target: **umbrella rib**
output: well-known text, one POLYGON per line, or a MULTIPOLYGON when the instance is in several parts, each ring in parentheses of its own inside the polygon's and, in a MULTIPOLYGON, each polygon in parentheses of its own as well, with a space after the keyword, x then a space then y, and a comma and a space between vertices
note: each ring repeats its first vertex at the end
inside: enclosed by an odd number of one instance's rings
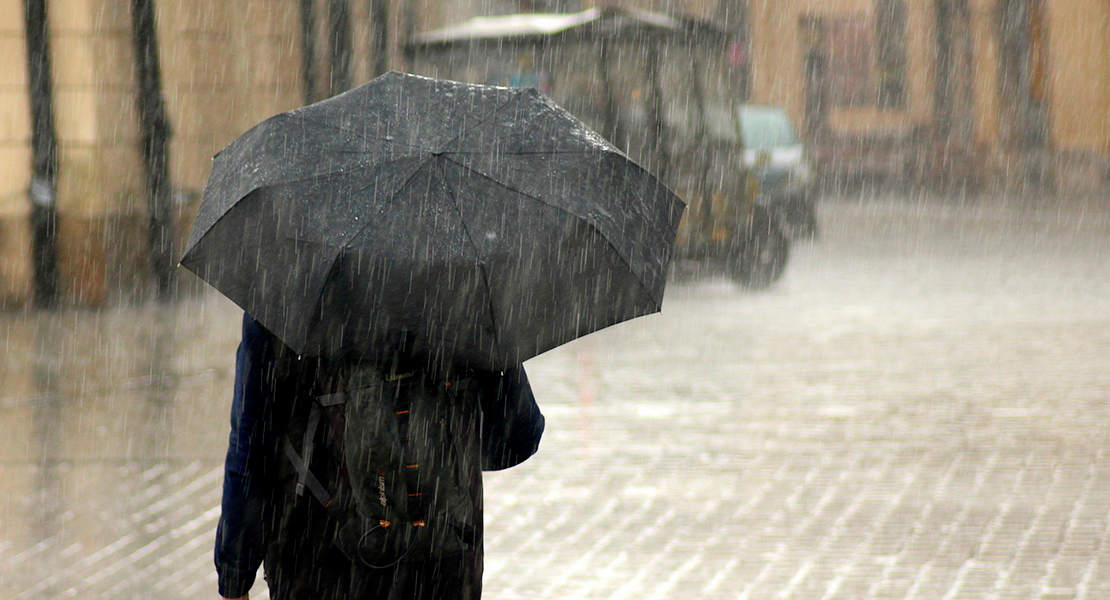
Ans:
MULTIPOLYGON (((323 290, 335 270, 338 260, 346 250, 350 249, 350 243, 360 235, 370 224, 370 218, 366 223, 348 239, 347 243, 340 247, 331 261, 321 284, 313 310, 314 315, 320 311, 323 297, 323 290)), ((426 158, 418 165, 405 181, 394 193, 394 195, 399 193, 413 180, 420 170, 430 159, 426 158)), ((305 335, 307 341, 309 332, 306 331, 305 335)), ((310 320, 309 329, 311 329, 312 322, 310 320)))
MULTIPOLYGON (((233 202, 231 206, 221 214, 207 227, 203 231, 191 233, 190 238, 197 235, 197 242, 206 233, 213 228, 244 198, 254 192, 279 186, 289 185, 311 180, 315 178, 327 177, 344 172, 344 168, 337 168, 324 171, 313 175, 280 181, 268 182, 258 185, 252 187, 233 202)), ((393 158, 388 161, 381 161, 369 164, 368 167, 373 168, 384 165, 391 161, 394 162, 417 157, 419 155, 407 155, 397 158, 393 158)), ((366 189, 365 187, 359 190, 366 189)))
POLYGON ((632 265, 630 260, 619 250, 609 237, 602 232, 591 220, 584 219, 585 223, 596 232, 599 236, 603 238, 613 251, 625 264, 635 278, 641 289, 651 300, 661 306, 662 300, 658 298, 648 290, 641 276, 632 265))
MULTIPOLYGON (((353 128, 338 126, 328 123, 327 119, 323 119, 314 115, 302 115, 302 121, 320 126, 323 128, 334 128, 335 133, 349 133, 358 135, 358 131, 353 128)), ((395 143, 400 146, 404 146, 413 150, 421 151, 421 147, 408 144, 401 143, 381 137, 375 137, 370 139, 395 143)))
MULTIPOLYGON (((280 181, 268 182, 257 186, 248 191, 247 194, 256 190, 274 187, 284 185, 288 185, 348 172, 349 166, 337 168, 327 170, 307 176, 280 181)), ((370 168, 374 168, 385 165, 390 162, 396 162, 407 159, 416 158, 421 155, 406 155, 398 157, 392 157, 388 160, 384 160, 368 164, 366 167, 370 168)))
POLYGON ((499 186, 522 195, 547 206, 574 216, 579 216, 572 213, 566 209, 543 199, 528 193, 506 184, 467 165, 452 158, 447 153, 442 156, 466 170, 486 179, 499 186))
POLYGON ((492 324, 495 345, 499 353, 503 351, 499 331, 496 324, 497 320, 493 306, 493 293, 488 272, 470 232, 457 199, 450 186, 446 184, 446 174, 443 169, 442 165, 438 165, 441 177, 444 183, 444 187, 451 199, 457 213, 467 239, 473 251, 487 290, 487 307, 492 324))
POLYGON ((439 144, 439 148, 443 148, 456 141, 464 135, 474 130, 483 125, 501 112, 511 103, 520 99, 523 94, 518 91, 502 104, 494 109, 491 113, 472 126, 464 129, 455 136, 439 144))
MULTIPOLYGON (((367 138, 377 141, 389 142, 398 146, 418 152, 422 152, 426 150, 414 145, 399 143, 385 138, 377 137, 372 138, 367 138)), ((371 151, 369 150, 347 149, 330 149, 327 151, 342 154, 365 154, 371 151)))
MULTIPOLYGON (((411 182, 420 171, 432 158, 426 156, 401 185, 397 187, 393 194, 394 197, 402 192, 411 182)), ((367 222, 355 232, 351 236, 341 250, 348 250, 351 242, 359 237, 371 223, 372 219, 367 219, 367 222)), ((366 189, 371 185, 362 187, 359 191, 366 189)))
MULTIPOLYGON (((571 154, 587 154, 603 152, 607 152, 611 153, 614 151, 607 148, 590 148, 578 150, 552 150, 530 151, 524 150, 511 152, 516 156, 537 156, 548 155, 571 154)), ((457 151, 445 152, 444 155, 466 155, 464 156, 489 154, 488 150, 480 151, 457 151)))
MULTIPOLYGON (((499 186, 519 194, 534 201, 576 217, 582 218, 584 222, 602 237, 622 260, 633 274, 637 274, 630 261, 597 226, 590 219, 573 213, 562 207, 553 204, 543 199, 506 184, 466 165, 452 159, 445 154, 444 157, 468 171, 488 180, 499 186)), ((655 302, 661 305, 661 300, 649 291, 641 278, 637 276, 637 280, 645 294, 655 302)))
POLYGON ((318 320, 322 320, 320 313, 322 309, 323 293, 329 280, 335 271, 338 264, 338 258, 342 255, 345 248, 340 247, 332 259, 318 290, 312 312, 313 318, 309 320, 308 325, 304 334, 304 344, 306 346, 313 326, 318 320))

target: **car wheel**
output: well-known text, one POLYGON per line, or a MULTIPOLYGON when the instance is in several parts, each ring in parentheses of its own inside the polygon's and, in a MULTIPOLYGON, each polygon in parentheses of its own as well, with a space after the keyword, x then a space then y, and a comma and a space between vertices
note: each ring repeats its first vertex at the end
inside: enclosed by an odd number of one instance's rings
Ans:
POLYGON ((802 221, 799 232, 801 237, 808 240, 816 240, 819 236, 819 231, 816 206, 816 203, 811 200, 805 202, 803 213, 802 221))
POLYGON ((747 237, 741 244, 734 262, 733 274, 738 283, 749 289, 765 289, 782 277, 789 257, 789 241, 776 220, 761 206, 757 205, 753 213, 747 237))

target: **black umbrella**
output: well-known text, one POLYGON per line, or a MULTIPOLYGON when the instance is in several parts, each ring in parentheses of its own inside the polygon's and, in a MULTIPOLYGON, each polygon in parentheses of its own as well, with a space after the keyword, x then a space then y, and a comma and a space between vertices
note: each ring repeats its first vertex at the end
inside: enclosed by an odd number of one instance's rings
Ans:
POLYGON ((494 368, 511 366, 592 331, 660 309, 671 251, 684 203, 661 183, 584 124, 536 91, 476 85, 390 73, 337 97, 269 118, 218 153, 182 264, 230 298, 300 354, 385 350, 404 343, 411 350, 494 368))

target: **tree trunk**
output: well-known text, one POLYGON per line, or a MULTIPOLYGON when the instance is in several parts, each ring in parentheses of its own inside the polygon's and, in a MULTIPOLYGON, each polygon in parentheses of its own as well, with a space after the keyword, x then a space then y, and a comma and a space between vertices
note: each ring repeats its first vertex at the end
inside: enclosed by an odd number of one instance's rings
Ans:
POLYGON ((48 33, 46 0, 24 0, 25 21, 32 132, 31 140, 32 156, 32 180, 29 190, 31 204, 32 246, 32 258, 34 277, 34 304, 40 307, 53 307, 57 301, 58 276, 57 269, 57 217, 55 202, 58 164, 56 131, 54 122, 51 66, 48 33))
POLYGON ((137 103, 139 112, 142 149, 150 211, 150 237, 152 264, 160 300, 168 300, 173 296, 175 279, 174 241, 175 233, 171 206, 172 194, 169 172, 169 148, 171 132, 163 95, 154 8, 154 0, 132 0, 133 37, 139 83, 137 103))
POLYGON ((317 87, 316 40, 316 8, 314 0, 300 0, 301 31, 302 43, 301 51, 303 96, 305 105, 312 104, 320 99, 317 87))
POLYGON ((602 134, 614 144, 620 147, 623 143, 618 133, 618 120, 612 80, 609 71, 611 60, 611 46, 609 40, 602 39, 598 42, 599 59, 596 64, 597 74, 602 86, 603 100, 603 129, 602 134))
POLYGON ((652 155, 655 161, 654 169, 657 176, 664 181, 667 179, 669 165, 668 138, 664 121, 664 102, 661 78, 660 51, 660 40, 651 40, 647 55, 648 81, 648 119, 651 137, 650 144, 652 155))
POLYGON ((388 0, 371 0, 371 19, 373 30, 373 51, 374 71, 371 75, 376 77, 388 71, 389 11, 388 0))
POLYGON ((348 0, 329 0, 329 42, 331 68, 330 89, 330 95, 334 96, 350 89, 352 82, 352 37, 350 23, 350 8, 348 0))

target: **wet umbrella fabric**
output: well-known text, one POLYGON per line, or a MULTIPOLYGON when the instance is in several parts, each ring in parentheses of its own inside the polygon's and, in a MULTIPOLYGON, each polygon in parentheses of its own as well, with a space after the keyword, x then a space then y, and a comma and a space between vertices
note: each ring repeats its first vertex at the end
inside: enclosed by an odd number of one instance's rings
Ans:
POLYGON ((390 73, 335 98, 275 116, 247 132, 217 155, 182 264, 241 306, 299 354, 360 353, 407 343, 412 351, 468 361, 486 368, 503 369, 592 331, 660 309, 671 250, 684 205, 668 188, 539 92, 469 84, 390 73))

